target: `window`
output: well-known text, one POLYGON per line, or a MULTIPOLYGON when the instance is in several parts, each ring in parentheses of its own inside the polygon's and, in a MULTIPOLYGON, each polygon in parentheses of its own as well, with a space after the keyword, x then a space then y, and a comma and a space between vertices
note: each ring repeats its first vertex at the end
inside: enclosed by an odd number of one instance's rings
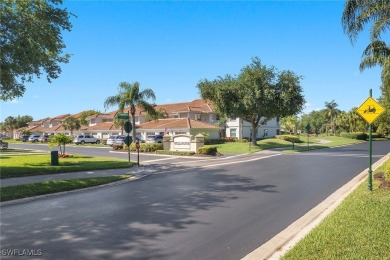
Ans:
POLYGON ((230 131, 230 137, 237 137, 236 133, 237 131, 237 129, 235 128, 231 128, 230 131))
POLYGON ((195 114, 195 120, 200 121, 201 121, 201 114, 195 114))

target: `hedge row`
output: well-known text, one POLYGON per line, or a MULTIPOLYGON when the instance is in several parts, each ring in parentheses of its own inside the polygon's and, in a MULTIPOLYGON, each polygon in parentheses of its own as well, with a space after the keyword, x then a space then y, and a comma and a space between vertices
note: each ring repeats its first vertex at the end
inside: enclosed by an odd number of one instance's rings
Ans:
POLYGON ((228 138, 211 139, 205 139, 205 143, 203 144, 208 145, 223 144, 227 142, 235 142, 244 143, 248 142, 248 140, 247 138, 241 139, 239 139, 235 137, 226 137, 228 138))
POLYGON ((217 147, 210 146, 212 147, 202 147, 198 148, 198 154, 207 155, 216 155, 217 153, 217 147))
MULTIPOLYGON (((163 144, 161 143, 141 143, 140 146, 139 152, 154 152, 158 150, 162 150, 163 148, 163 144)), ((128 149, 127 145, 114 145, 113 148, 113 150, 119 150, 123 149, 127 150, 128 149)), ((130 151, 136 151, 135 143, 132 143, 130 146, 130 151)))
POLYGON ((276 138, 279 139, 287 141, 296 143, 300 142, 300 140, 299 136, 293 135, 276 135, 276 138))
POLYGON ((352 133, 342 132, 341 134, 340 132, 340 137, 348 138, 352 139, 361 140, 366 140, 368 136, 366 133, 356 132, 352 133))
POLYGON ((191 156, 195 154, 195 152, 191 151, 176 151, 162 150, 158 150, 154 152, 157 154, 173 155, 184 156, 191 156))

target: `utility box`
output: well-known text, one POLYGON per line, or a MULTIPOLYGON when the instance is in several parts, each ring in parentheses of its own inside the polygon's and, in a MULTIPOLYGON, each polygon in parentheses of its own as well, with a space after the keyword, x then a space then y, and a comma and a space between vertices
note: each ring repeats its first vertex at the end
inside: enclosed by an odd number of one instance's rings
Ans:
POLYGON ((54 166, 58 166, 59 164, 59 160, 58 151, 51 151, 51 165, 54 166))

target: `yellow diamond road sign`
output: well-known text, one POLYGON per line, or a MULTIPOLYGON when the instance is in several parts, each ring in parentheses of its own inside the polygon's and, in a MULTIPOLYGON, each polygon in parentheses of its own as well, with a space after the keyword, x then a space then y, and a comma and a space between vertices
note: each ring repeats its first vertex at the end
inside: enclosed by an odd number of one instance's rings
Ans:
POLYGON ((370 124, 376 120, 385 110, 380 104, 376 102, 373 98, 369 97, 357 110, 358 115, 359 114, 370 124))

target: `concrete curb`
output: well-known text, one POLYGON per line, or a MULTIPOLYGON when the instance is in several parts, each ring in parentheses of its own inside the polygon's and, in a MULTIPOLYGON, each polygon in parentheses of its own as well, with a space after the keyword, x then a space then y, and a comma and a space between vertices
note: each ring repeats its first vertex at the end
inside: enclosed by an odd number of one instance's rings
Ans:
MULTIPOLYGON (((305 236, 335 209, 339 206, 344 199, 350 194, 363 182, 367 179, 368 169, 363 171, 349 182, 336 191, 315 207, 282 231, 255 250, 241 259, 248 260, 271 259, 279 259, 290 249, 305 236)), ((373 171, 382 165, 386 160, 390 158, 390 152, 371 166, 373 171)))

